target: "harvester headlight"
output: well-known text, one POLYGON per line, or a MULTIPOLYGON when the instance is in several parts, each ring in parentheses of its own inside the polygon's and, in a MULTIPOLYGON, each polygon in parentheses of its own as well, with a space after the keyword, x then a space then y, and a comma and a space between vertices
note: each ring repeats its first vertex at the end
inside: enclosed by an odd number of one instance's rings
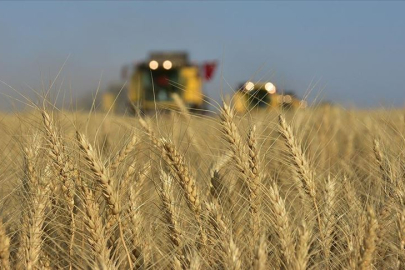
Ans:
POLYGON ((254 88, 254 83, 249 81, 245 84, 245 89, 248 91, 252 91, 254 88))
POLYGON ((300 107, 302 108, 306 108, 307 106, 307 102, 305 100, 301 100, 303 101, 300 101, 300 107))
POLYGON ((270 94, 275 94, 276 92, 276 88, 274 84, 270 82, 269 82, 265 84, 265 90, 270 94))
POLYGON ((288 95, 284 96, 284 102, 287 103, 291 103, 292 102, 292 98, 291 95, 288 95))
POLYGON ((172 68, 172 62, 168 60, 167 60, 163 62, 163 65, 164 69, 168 70, 172 68))
POLYGON ((151 61, 150 61, 149 65, 150 69, 155 70, 159 67, 159 65, 157 61, 153 60, 151 61))

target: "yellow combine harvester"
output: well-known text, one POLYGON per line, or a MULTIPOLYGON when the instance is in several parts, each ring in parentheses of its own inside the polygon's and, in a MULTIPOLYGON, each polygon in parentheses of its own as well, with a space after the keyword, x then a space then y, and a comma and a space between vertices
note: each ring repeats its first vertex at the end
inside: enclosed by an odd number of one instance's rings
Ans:
MULTIPOLYGON (((180 52, 168 53, 164 52, 162 53, 151 53, 148 60, 137 64, 127 68, 125 77, 128 80, 127 93, 129 108, 137 107, 142 111, 151 111, 157 109, 177 109, 178 105, 172 97, 173 93, 178 95, 190 110, 199 110, 204 109, 204 103, 203 84, 204 80, 209 80, 213 74, 216 63, 207 63, 200 66, 189 62, 188 54, 184 52, 180 52)), ((103 105, 104 109, 113 107, 114 95, 107 92, 103 98, 103 105)))
POLYGON ((304 100, 300 100, 291 92, 282 93, 278 93, 276 87, 273 83, 269 82, 259 83, 255 83, 248 81, 240 86, 239 90, 234 94, 233 101, 237 112, 242 113, 249 112, 253 110, 266 110, 274 108, 287 109, 291 109, 304 108, 308 105, 304 100))

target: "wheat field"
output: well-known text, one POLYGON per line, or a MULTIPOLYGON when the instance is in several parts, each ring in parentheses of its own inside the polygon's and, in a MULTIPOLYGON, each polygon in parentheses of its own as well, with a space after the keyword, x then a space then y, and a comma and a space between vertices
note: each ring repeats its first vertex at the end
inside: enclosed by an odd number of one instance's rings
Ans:
POLYGON ((329 106, 293 111, 251 112, 245 115, 236 115, 231 106, 224 104, 219 113, 205 116, 189 114, 185 111, 131 117, 94 113, 69 112, 40 108, 30 112, 0 115, 0 217, 0 266, 4 269, 405 269, 405 137, 405 112, 401 110, 350 110, 329 106))

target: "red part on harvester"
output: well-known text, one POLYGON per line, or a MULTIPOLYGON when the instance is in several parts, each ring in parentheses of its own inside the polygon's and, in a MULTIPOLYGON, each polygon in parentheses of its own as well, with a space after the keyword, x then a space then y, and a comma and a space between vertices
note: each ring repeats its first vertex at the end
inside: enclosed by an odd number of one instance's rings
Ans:
POLYGON ((168 86, 169 84, 169 78, 168 80, 167 76, 163 75, 161 76, 160 76, 156 79, 156 83, 160 86, 165 87, 163 86, 168 86))
POLYGON ((215 70, 216 70, 217 62, 213 61, 214 62, 208 62, 204 63, 203 67, 204 73, 204 79, 207 81, 211 80, 213 77, 215 70))

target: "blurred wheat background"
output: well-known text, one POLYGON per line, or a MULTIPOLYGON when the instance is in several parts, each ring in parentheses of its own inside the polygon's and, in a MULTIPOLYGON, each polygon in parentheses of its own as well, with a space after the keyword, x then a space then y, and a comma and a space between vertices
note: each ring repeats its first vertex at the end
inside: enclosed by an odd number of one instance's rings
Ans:
POLYGON ((231 106, 224 104, 218 114, 205 116, 173 111, 142 117, 129 117, 90 113, 75 113, 41 108, 27 113, 2 115, 0 122, 0 185, 1 189, 0 258, 1 269, 405 269, 405 210, 404 206, 405 154, 405 113, 401 110, 380 110, 366 111, 346 110, 330 106, 283 112, 277 111, 236 115, 231 106))

